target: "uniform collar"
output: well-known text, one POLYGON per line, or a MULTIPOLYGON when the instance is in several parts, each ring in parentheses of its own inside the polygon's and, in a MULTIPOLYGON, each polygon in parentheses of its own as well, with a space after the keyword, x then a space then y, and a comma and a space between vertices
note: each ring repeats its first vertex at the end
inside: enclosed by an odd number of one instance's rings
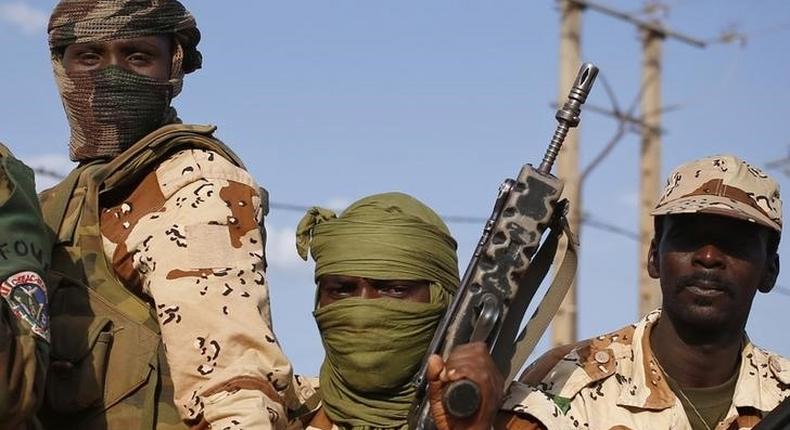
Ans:
POLYGON ((787 360, 775 354, 771 354, 752 344, 747 338, 746 344, 742 352, 740 371, 733 398, 733 405, 737 408, 752 408, 762 411, 770 411, 777 407, 787 395, 790 384, 790 367, 787 360))
MULTIPOLYGON (((651 331, 661 315, 660 309, 647 314, 636 326, 633 337, 632 349, 633 353, 633 363, 630 374, 623 375, 629 383, 621 392, 618 401, 618 405, 628 407, 651 410, 662 410, 674 406, 678 399, 667 383, 665 375, 658 366, 649 341, 651 331)), ((754 346, 747 337, 742 351, 738 378, 733 398, 733 407, 738 408, 754 408, 761 411, 771 411, 786 397, 787 382, 790 377, 790 368, 787 361, 776 355, 770 354, 754 346)))
POLYGON ((653 410, 662 410, 673 406, 677 398, 668 385, 664 375, 659 368, 650 346, 649 337, 653 327, 661 315, 661 310, 656 310, 646 315, 636 326, 632 340, 633 363, 630 367, 631 375, 624 375, 630 383, 622 390, 618 399, 618 405, 622 406, 653 410))

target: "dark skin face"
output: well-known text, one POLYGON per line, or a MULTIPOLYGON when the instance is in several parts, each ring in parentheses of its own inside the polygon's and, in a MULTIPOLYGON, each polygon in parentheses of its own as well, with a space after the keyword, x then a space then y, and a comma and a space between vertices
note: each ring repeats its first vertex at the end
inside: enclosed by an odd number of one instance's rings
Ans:
POLYGON ((663 297, 663 308, 674 317, 699 329, 726 330, 740 331, 745 325, 756 291, 768 292, 772 289, 777 276, 779 263, 777 254, 768 255, 770 232, 765 228, 749 222, 721 216, 700 214, 667 216, 663 222, 662 237, 653 243, 648 264, 650 276, 660 279, 663 297))
MULTIPOLYGON (((501 400, 504 383, 502 375, 496 367, 484 343, 477 342, 457 346, 449 355, 446 361, 436 354, 430 357, 427 374, 429 383, 429 398, 432 414, 439 430, 491 430, 495 415, 501 400), (462 379, 468 379, 476 383, 481 390, 481 406, 476 414, 469 418, 461 420, 454 419, 446 414, 441 400, 444 388, 450 383, 462 379)), ((350 297, 369 299, 387 298, 426 303, 431 301, 429 281, 385 280, 377 280, 353 276, 335 275, 323 275, 318 280, 318 306, 322 307, 350 297)))
POLYGON ((136 38, 96 42, 78 43, 67 46, 63 53, 62 62, 67 74, 86 72, 97 70, 113 65, 121 67, 129 71, 161 81, 167 81, 170 76, 170 70, 172 58, 172 41, 170 36, 164 35, 155 35, 136 38))
POLYGON ((651 277, 660 279, 663 301, 663 313, 651 336, 651 344, 659 360, 670 375, 683 384, 694 387, 710 386, 726 381, 733 373, 738 365, 744 330, 756 291, 767 293, 772 289, 779 271, 779 257, 771 248, 772 233, 769 229, 750 222, 722 216, 705 214, 666 215, 663 219, 661 235, 652 242, 648 262, 648 271, 651 277))
POLYGON ((340 300, 351 297, 358 297, 370 299, 379 298, 392 298, 426 303, 430 302, 430 291, 428 281, 400 280, 378 280, 353 276, 337 275, 323 275, 318 279, 319 307, 326 306, 340 300))

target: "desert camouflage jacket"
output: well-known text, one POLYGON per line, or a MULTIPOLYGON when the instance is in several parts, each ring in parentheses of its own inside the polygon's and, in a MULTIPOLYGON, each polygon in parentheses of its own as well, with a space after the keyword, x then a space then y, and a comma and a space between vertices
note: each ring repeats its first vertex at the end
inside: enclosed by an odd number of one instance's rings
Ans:
POLYGON ((286 428, 289 410, 301 404, 292 384, 292 368, 273 335, 266 278, 262 221, 266 196, 228 148, 212 137, 213 127, 176 124, 160 128, 114 159, 84 164, 62 183, 42 195, 44 212, 58 237, 57 259, 51 274, 56 286, 51 296, 53 353, 47 407, 42 416, 55 428, 179 429, 191 426, 234 429, 247 428, 286 428))
MULTIPOLYGON (((527 413, 546 423, 549 429, 558 428, 551 425, 562 415, 569 420, 563 425, 583 429, 692 429, 680 401, 671 390, 653 356, 649 341, 650 330, 660 316, 660 311, 653 311, 638 323, 609 334, 579 343, 561 357, 551 357, 551 352, 534 363, 521 379, 525 383, 514 383, 505 399, 503 408, 514 412, 527 413), (544 401, 546 397, 554 400, 554 406, 548 409, 544 401)), ((716 430, 748 429, 756 425, 765 414, 773 409, 790 394, 790 361, 780 356, 761 349, 747 341, 742 351, 741 363, 732 404, 724 419, 716 426, 716 430)))
POLYGON ((246 171, 214 152, 202 149, 185 149, 173 154, 143 179, 126 199, 102 210, 101 227, 105 252, 125 286, 154 301, 173 383, 176 404, 184 418, 194 419, 202 415, 213 428, 264 428, 284 421, 287 405, 283 397, 291 378, 291 366, 273 337, 268 289, 264 273, 264 246, 260 228, 262 220, 262 201, 258 186, 246 171))

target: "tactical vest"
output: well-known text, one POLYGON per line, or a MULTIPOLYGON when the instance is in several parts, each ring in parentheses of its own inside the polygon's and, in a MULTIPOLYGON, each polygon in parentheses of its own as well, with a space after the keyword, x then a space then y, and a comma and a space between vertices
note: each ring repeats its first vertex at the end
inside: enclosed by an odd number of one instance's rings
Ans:
POLYGON ((156 315, 152 306, 130 291, 118 280, 104 251, 100 225, 100 196, 116 191, 129 193, 143 178, 178 149, 207 149, 215 152, 241 167, 242 163, 232 151, 211 135, 216 127, 174 124, 158 129, 112 160, 97 160, 78 167, 64 181, 40 195, 45 220, 55 236, 52 264, 48 281, 51 321, 51 364, 47 380, 46 401, 41 415, 47 427, 55 429, 165 430, 188 428, 180 419, 173 401, 173 393, 156 315))

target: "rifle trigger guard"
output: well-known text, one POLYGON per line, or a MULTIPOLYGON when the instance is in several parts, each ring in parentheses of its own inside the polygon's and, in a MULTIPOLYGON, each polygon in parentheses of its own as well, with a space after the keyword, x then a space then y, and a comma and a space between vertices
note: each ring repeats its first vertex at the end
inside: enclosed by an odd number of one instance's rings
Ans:
POLYGON ((480 301, 481 308, 474 326, 473 331, 468 342, 481 342, 486 341, 492 332, 501 315, 501 310, 498 299, 491 293, 485 293, 480 301))

